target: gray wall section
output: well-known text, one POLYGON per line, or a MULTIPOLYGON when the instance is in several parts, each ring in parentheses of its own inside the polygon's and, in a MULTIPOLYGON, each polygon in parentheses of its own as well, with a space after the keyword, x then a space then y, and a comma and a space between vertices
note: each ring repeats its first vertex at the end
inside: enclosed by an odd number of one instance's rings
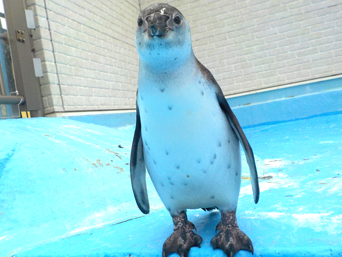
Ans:
MULTIPOLYGON (((342 0, 281 0, 277 1, 269 0, 240 1, 234 0, 176 0, 164 0, 183 12, 191 27, 193 47, 196 55, 201 62, 211 70, 227 96, 241 93, 245 93, 342 74, 342 0)), ((40 80, 46 114, 57 112, 130 109, 135 108, 135 96, 138 72, 138 57, 134 43, 134 30, 140 9, 159 1, 143 0, 119 0, 115 1, 103 0, 96 1, 86 0, 25 0, 35 14, 38 27, 34 34, 34 41, 36 49, 36 56, 43 59, 44 77, 40 80)))
POLYGON ((40 80, 44 103, 45 115, 57 112, 101 110, 130 109, 135 107, 135 98, 138 70, 138 57, 135 49, 133 32, 140 9, 138 2, 134 0, 113 1, 105 0, 98 1, 84 0, 27 0, 28 7, 34 11, 37 28, 34 34, 34 43, 36 51, 36 56, 42 59, 44 77, 40 80))

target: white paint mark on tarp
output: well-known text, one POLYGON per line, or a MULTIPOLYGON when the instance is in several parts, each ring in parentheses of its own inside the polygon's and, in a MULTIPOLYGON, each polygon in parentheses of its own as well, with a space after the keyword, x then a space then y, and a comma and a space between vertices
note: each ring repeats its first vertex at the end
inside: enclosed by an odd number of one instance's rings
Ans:
POLYGON ((334 232, 334 228, 327 228, 331 225, 329 225, 331 222, 331 217, 327 217, 332 213, 307 213, 303 214, 292 214, 292 217, 296 219, 297 221, 297 226, 300 227, 309 227, 315 230, 316 231, 320 231, 324 229, 328 229, 334 232))
POLYGON ((322 216, 328 216, 332 213, 308 213, 304 214, 292 214, 292 218, 293 217, 300 221, 305 221, 305 222, 309 221, 312 222, 316 222, 320 220, 322 216))
POLYGON ((246 211, 245 213, 251 218, 268 218, 277 219, 281 217, 283 217, 287 215, 289 215, 284 212, 262 212, 256 213, 253 211, 246 211))
MULTIPOLYGON (((277 172, 279 173, 268 173, 265 175, 263 175, 263 177, 267 177, 268 176, 272 178, 265 180, 261 180, 259 176, 259 184, 260 192, 262 192, 275 188, 298 188, 299 186, 300 181, 293 179, 289 178, 289 176, 285 173, 277 172)), ((250 183, 249 185, 243 186, 241 187, 240 192, 240 197, 245 196, 243 195, 248 195, 252 194, 252 191, 250 183)))
POLYGON ((338 215, 334 217, 333 216, 331 220, 335 223, 342 223, 342 215, 338 215))
POLYGON ((264 159, 264 164, 266 167, 267 168, 280 168, 290 163, 290 161, 288 161, 281 159, 264 159))
POLYGON ((278 218, 283 216, 286 214, 283 212, 260 212, 259 214, 262 216, 266 216, 272 218, 278 218))

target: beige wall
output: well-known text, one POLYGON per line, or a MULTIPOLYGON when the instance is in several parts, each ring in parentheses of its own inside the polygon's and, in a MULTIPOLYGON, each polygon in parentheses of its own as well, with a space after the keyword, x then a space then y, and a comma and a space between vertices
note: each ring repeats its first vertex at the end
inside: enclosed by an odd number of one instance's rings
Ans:
MULTIPOLYGON (((342 0, 258 0, 245 1, 231 0, 207 0, 171 1, 167 2, 180 10, 190 24, 194 51, 199 60, 210 69, 227 95, 242 93, 300 82, 317 78, 323 78, 342 73, 342 0)), ((142 10, 148 5, 159 1, 140 0, 142 10)))
MULTIPOLYGON (((227 96, 290 85, 319 78, 323 79, 342 73, 342 0, 253 0, 249 1, 227 0, 176 0, 164 0, 183 12, 191 27, 194 52, 200 61, 211 70, 227 96)), ((34 33, 34 43, 37 57, 43 59, 44 77, 40 80, 46 114, 58 112, 135 109, 135 96, 138 72, 138 57, 134 43, 134 31, 139 11, 150 4, 160 1, 142 0, 96 0, 26 0, 29 7, 34 11, 38 28, 34 33)))
POLYGON ((73 111, 126 109, 135 107, 135 98, 138 70, 138 57, 135 49, 133 33, 140 8, 137 0, 110 1, 106 0, 93 1, 89 0, 27 0, 27 4, 35 13, 36 23, 38 27, 34 33, 34 44, 36 51, 36 57, 41 57, 45 76, 40 80, 42 89, 45 112, 47 114, 58 112, 73 111))

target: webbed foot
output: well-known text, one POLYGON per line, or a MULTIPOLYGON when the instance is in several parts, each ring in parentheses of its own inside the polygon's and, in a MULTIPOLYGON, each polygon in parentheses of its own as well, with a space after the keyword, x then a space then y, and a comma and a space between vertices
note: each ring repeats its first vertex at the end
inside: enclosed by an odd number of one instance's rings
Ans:
POLYGON ((186 212, 182 211, 179 216, 173 216, 174 231, 168 238, 164 243, 163 248, 163 252, 162 256, 165 257, 172 253, 176 253, 180 255, 180 257, 188 257, 190 249, 195 246, 200 247, 201 241, 202 243, 202 238, 191 230, 195 229, 194 223, 188 222, 186 212))
POLYGON ((221 212, 222 217, 220 222, 217 226, 216 230, 219 230, 219 233, 210 241, 214 249, 219 249, 223 250, 228 257, 232 257, 240 250, 246 250, 252 253, 254 252, 252 243, 248 236, 240 230, 237 224, 235 212, 227 212, 225 213, 221 212))

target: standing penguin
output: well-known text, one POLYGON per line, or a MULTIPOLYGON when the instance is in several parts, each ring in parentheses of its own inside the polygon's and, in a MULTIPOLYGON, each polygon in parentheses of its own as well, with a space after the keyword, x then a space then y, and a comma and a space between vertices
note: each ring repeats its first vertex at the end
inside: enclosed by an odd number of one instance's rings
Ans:
POLYGON ((210 241, 214 249, 221 249, 229 256, 233 256, 241 249, 253 252, 252 242, 237 226, 236 213, 241 181, 241 162, 239 142, 244 149, 249 167, 255 203, 259 200, 259 189, 257 171, 252 150, 235 116, 229 106, 218 84, 211 73, 196 58, 192 50, 190 28, 182 13, 168 4, 154 4, 143 10, 138 17, 135 35, 135 40, 140 59, 137 100, 136 125, 131 154, 131 179, 134 195, 138 206, 143 213, 149 213, 149 204, 146 186, 145 166, 161 199, 173 219, 174 231, 163 245, 163 257, 175 252, 182 257, 187 257, 192 246, 200 246, 202 238, 194 232, 195 226, 187 219, 186 210, 199 208, 208 209, 218 208, 221 213, 221 220, 217 226, 218 234, 210 241))

